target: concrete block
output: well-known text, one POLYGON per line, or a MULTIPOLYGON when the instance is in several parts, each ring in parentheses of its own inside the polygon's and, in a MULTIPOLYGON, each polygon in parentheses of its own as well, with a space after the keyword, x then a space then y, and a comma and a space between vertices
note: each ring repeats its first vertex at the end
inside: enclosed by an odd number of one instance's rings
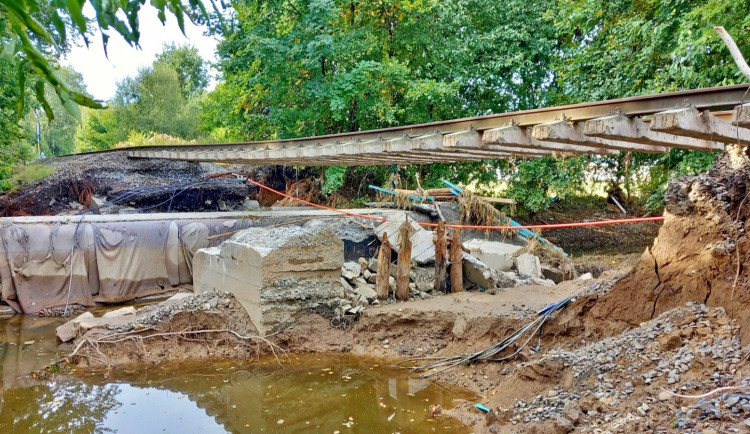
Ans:
POLYGON ((339 299, 338 295, 341 289, 341 271, 344 260, 343 241, 327 227, 293 227, 251 228, 239 232, 217 247, 198 250, 193 260, 194 292, 199 293, 214 290, 230 291, 247 311, 254 325, 261 334, 267 334, 291 324, 298 313, 314 311, 330 318, 339 299))
POLYGON ((532 254, 528 253, 523 253, 515 258, 515 264, 518 274, 523 278, 527 278, 531 277, 540 278, 542 277, 542 271, 539 258, 532 254))
POLYGON ((468 250, 470 254, 478 259, 489 267, 496 270, 503 271, 508 271, 512 270, 514 264, 513 259, 513 255, 522 247, 514 244, 478 239, 471 239, 463 243, 464 248, 468 250))
MULTIPOLYGON (((409 222, 415 232, 411 235, 412 249, 412 260, 419 264, 425 264, 433 262, 435 257, 434 236, 433 232, 426 230, 410 218, 409 222)), ((398 253, 401 243, 400 234, 400 230, 406 218, 407 213, 402 213, 393 218, 390 218, 375 229, 375 234, 382 242, 383 234, 387 233, 389 242, 394 252, 398 253)))
POLYGON ((471 255, 463 253, 463 267, 464 279, 481 287, 486 289, 495 288, 511 288, 517 286, 518 278, 514 273, 508 272, 497 271, 490 268, 488 266, 471 255))

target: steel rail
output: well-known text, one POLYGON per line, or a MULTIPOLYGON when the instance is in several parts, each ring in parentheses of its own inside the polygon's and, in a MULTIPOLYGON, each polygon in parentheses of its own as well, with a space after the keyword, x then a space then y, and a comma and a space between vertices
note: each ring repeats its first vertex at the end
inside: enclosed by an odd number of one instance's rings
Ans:
MULTIPOLYGON (((584 121, 616 113, 621 113, 631 117, 649 116, 659 112, 680 107, 692 106, 699 110, 721 111, 721 117, 727 116, 725 110, 730 110, 743 103, 745 96, 750 88, 750 84, 734 85, 685 90, 673 92, 534 109, 450 120, 369 130, 299 138, 233 143, 140 146, 99 151, 95 153, 144 151, 161 152, 194 152, 249 151, 261 149, 273 149, 306 146, 321 146, 337 143, 346 143, 398 137, 414 137, 438 132, 445 134, 469 130, 483 131, 510 125, 529 126, 559 120, 584 121)), ((82 155, 96 152, 73 154, 82 155)))

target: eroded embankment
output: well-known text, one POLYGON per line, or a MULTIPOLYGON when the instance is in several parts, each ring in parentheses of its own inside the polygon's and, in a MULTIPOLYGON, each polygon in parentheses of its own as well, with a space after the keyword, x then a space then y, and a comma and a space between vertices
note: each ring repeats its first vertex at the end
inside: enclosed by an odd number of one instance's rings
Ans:
POLYGON ((503 339, 534 317, 530 310, 579 292, 578 298, 543 328, 538 354, 526 348, 512 360, 457 367, 437 376, 437 381, 467 387, 481 394, 481 401, 492 410, 486 418, 468 403, 452 412, 479 432, 566 432, 576 429, 598 429, 614 432, 667 429, 742 430, 750 425, 750 379, 741 375, 748 362, 742 347, 750 340, 750 329, 743 326, 750 317, 747 261, 750 244, 746 233, 749 208, 750 174, 743 156, 724 154, 711 172, 670 185, 665 222, 654 245, 646 251, 633 271, 623 277, 608 275, 603 280, 556 286, 545 300, 539 287, 516 288, 518 298, 511 301, 502 299, 511 290, 495 295, 471 293, 438 297, 431 300, 392 304, 368 310, 349 330, 333 327, 328 320, 314 314, 299 317, 294 325, 266 340, 243 338, 252 331, 245 327, 237 336, 223 330, 195 334, 196 327, 232 327, 231 313, 215 314, 233 303, 231 298, 217 297, 216 307, 199 305, 201 313, 175 313, 175 318, 138 333, 154 335, 145 340, 126 333, 109 345, 86 345, 80 336, 81 363, 100 363, 104 361, 156 363, 162 358, 199 357, 229 356, 244 357, 271 352, 270 342, 292 351, 340 351, 402 359, 416 357, 443 357, 478 351, 503 339), (703 395, 718 387, 731 387, 696 399, 677 397, 673 394, 703 395))

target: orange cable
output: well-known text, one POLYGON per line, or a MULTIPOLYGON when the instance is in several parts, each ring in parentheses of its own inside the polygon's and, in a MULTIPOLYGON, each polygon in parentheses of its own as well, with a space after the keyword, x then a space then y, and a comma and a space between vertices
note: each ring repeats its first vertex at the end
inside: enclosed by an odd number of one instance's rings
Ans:
MULTIPOLYGON (((446 224, 445 228, 485 230, 514 230, 527 229, 531 230, 536 229, 557 229, 618 224, 649 222, 664 221, 664 216, 658 216, 656 217, 648 217, 621 219, 602 220, 585 222, 562 223, 556 224, 545 224, 518 226, 494 226, 472 225, 446 224)), ((386 218, 355 213, 314 203, 288 195, 267 186, 246 178, 247 182, 258 187, 279 195, 310 206, 351 216, 361 218, 379 221, 387 221, 386 218)), ((437 223, 419 222, 415 223, 425 227, 438 227, 437 223)))

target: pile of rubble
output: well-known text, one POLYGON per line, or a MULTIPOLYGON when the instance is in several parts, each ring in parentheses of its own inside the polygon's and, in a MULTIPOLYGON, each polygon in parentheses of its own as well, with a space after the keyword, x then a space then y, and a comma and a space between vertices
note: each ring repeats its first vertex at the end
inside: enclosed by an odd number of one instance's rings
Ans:
MULTIPOLYGON (((334 314, 334 320, 354 319, 369 305, 376 305, 382 302, 389 303, 395 301, 396 279, 396 266, 390 267, 389 285, 389 298, 385 301, 378 300, 375 287, 377 268, 377 260, 373 258, 369 260, 362 257, 356 262, 347 262, 342 265, 341 284, 342 288, 339 292, 339 302, 334 314)), ((428 298, 434 295, 435 267, 415 267, 410 270, 410 298, 428 298)))
POLYGON ((727 432, 739 432, 750 426, 750 378, 738 378, 737 367, 743 359, 738 336, 738 327, 721 307, 710 309, 703 305, 688 303, 687 307, 677 308, 620 335, 603 339, 574 350, 552 349, 538 359, 516 366, 516 372, 522 373, 545 365, 560 366, 559 382, 548 391, 529 400, 519 400, 508 409, 496 408, 501 423, 520 424, 540 424, 543 429, 553 429, 557 432, 592 429, 596 432, 618 432, 661 428, 702 429, 704 433, 717 431, 720 423, 727 432), (701 395, 716 388, 733 386, 737 389, 696 399, 681 398, 677 395, 701 395))

